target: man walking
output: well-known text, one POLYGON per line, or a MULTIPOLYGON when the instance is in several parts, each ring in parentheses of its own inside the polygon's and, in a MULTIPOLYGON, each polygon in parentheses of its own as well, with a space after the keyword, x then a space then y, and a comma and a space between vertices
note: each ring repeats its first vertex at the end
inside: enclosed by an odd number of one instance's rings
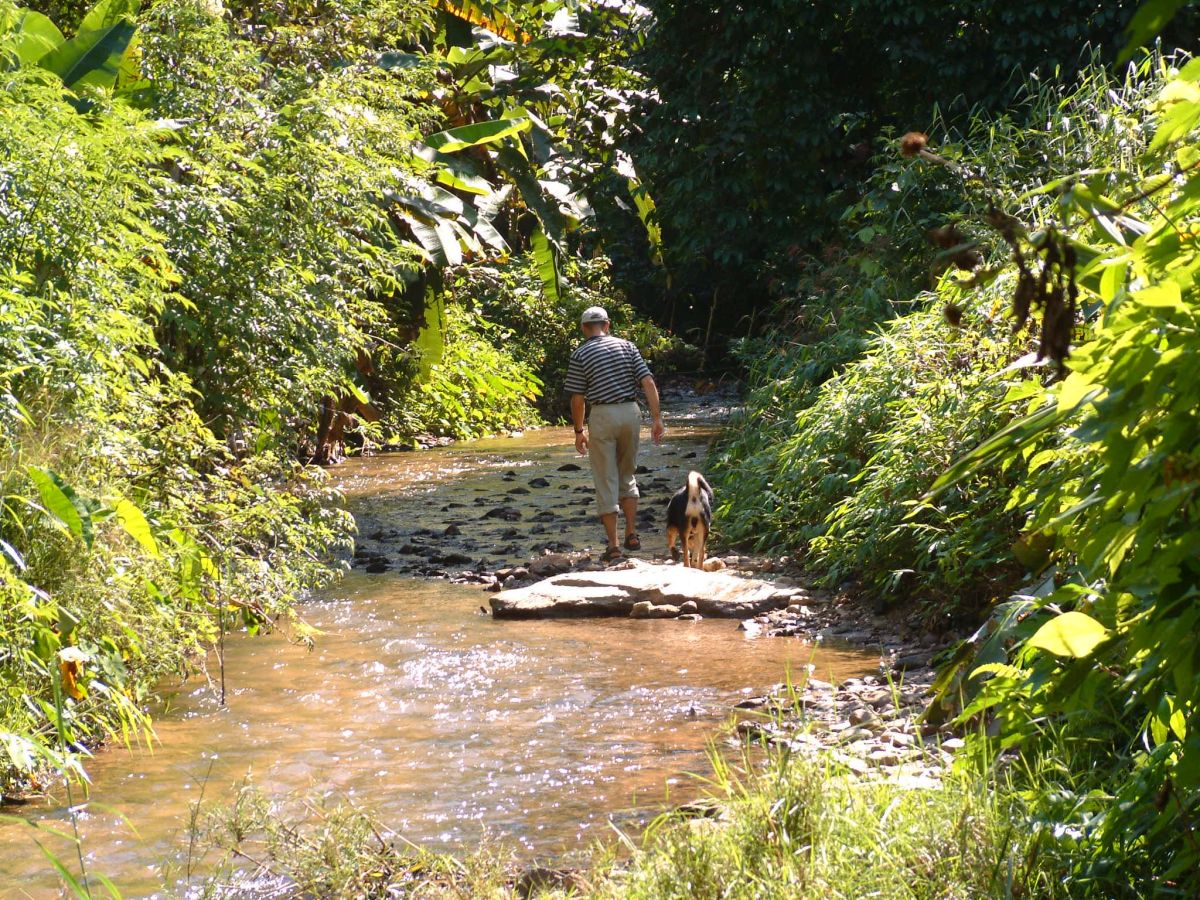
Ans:
POLYGON ((581 315, 581 328, 586 340, 571 354, 565 385, 570 398, 576 449, 590 459, 600 516, 608 539, 602 562, 611 562, 623 556, 617 538, 617 512, 622 511, 625 521, 625 549, 640 550, 641 546, 635 523, 639 494, 635 473, 642 415, 636 401, 638 386, 644 391, 652 419, 651 437, 657 445, 661 443, 664 431, 657 388, 650 371, 636 347, 631 342, 609 335, 610 323, 607 312, 602 307, 590 307, 581 315), (591 406, 585 434, 585 402, 591 406))

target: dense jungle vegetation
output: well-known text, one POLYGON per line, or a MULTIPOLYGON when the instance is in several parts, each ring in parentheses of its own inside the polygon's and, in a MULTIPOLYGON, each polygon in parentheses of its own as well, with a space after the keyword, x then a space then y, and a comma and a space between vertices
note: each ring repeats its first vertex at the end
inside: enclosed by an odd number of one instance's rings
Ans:
POLYGON ((724 540, 800 557, 815 578, 913 608, 933 632, 979 629, 944 659, 934 715, 958 717, 970 735, 956 784, 930 810, 893 798, 825 794, 819 775, 787 761, 733 794, 727 827, 664 829, 641 857, 595 881, 599 896, 845 896, 864 862, 819 850, 839 830, 891 862, 868 873, 884 896, 1193 896, 1200 892, 1200 708, 1197 595, 1200 584, 1200 300, 1195 276, 1200 208, 1200 63, 1192 60, 1199 19, 1184 1, 926 4, 913 0, 752 4, 367 0, 190 0, 0 3, 0 765, 3 793, 34 792, 55 772, 81 778, 89 746, 147 735, 146 698, 161 677, 203 670, 223 632, 275 625, 307 638, 292 609, 303 593, 335 578, 354 529, 319 467, 353 443, 396 446, 515 430, 562 414, 560 382, 580 309, 600 302, 661 370, 725 364, 746 374, 746 412, 710 458, 724 540), (929 827, 912 846, 877 846, 869 821, 890 816, 929 827), (928 860, 917 851, 967 835, 975 850, 928 860))
POLYGON ((582 189, 609 181, 627 211, 645 203, 606 134, 638 80, 622 68, 625 15, 561 4, 484 14, 472 5, 376 1, 345 4, 102 1, 97 4, 0 5, 4 91, 0 99, 0 259, 0 419, 5 449, 0 467, 0 748, 0 780, 6 793, 36 786, 45 769, 80 771, 79 751, 108 736, 144 733, 146 693, 159 677, 205 668, 208 651, 224 629, 277 622, 303 592, 331 579, 353 526, 309 461, 335 457, 348 431, 360 442, 407 446, 423 435, 469 437, 533 425, 562 408, 560 387, 579 309, 602 301, 659 367, 688 350, 634 312, 613 285, 597 239, 581 226, 594 215, 582 189))

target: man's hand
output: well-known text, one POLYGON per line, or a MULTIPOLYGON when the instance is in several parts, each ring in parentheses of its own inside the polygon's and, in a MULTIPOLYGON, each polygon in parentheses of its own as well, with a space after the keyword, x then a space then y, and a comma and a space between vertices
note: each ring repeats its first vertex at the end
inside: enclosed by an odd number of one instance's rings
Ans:
POLYGON ((651 436, 654 443, 661 446, 665 429, 661 415, 654 417, 652 421, 651 436))
POLYGON ((575 438, 575 445, 577 453, 584 456, 587 456, 588 439, 586 433, 582 432, 577 432, 575 438))

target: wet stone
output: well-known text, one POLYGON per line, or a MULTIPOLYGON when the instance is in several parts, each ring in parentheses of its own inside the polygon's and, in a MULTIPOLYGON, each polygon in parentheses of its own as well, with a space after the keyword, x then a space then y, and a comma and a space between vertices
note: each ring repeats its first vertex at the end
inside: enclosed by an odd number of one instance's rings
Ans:
POLYGON ((383 557, 376 557, 369 562, 366 567, 366 572, 373 574, 385 573, 390 567, 389 561, 383 557))
POLYGON ((513 495, 526 495, 531 493, 529 489, 521 486, 517 486, 508 490, 506 493, 513 495))
POLYGON ((462 533, 459 525, 452 523, 444 530, 443 534, 447 536, 457 536, 462 533))
POLYGON ((557 471, 562 472, 568 472, 581 471, 581 466, 574 463, 567 463, 558 467, 557 471))
POLYGON ((492 509, 485 513, 483 518, 496 519, 501 519, 505 521, 516 521, 521 519, 522 515, 520 511, 512 507, 508 507, 501 506, 492 509))
POLYGON ((903 672, 912 669, 922 669, 929 665, 931 658, 931 654, 925 653, 917 653, 897 657, 893 662, 891 667, 893 672, 903 672))
POLYGON ((452 552, 441 554, 436 554, 430 557, 431 562, 442 565, 465 565, 473 562, 473 557, 464 553, 452 552))
POLYGON ((530 487, 541 488, 549 487, 550 483, 546 478, 538 477, 533 479, 528 483, 530 487))

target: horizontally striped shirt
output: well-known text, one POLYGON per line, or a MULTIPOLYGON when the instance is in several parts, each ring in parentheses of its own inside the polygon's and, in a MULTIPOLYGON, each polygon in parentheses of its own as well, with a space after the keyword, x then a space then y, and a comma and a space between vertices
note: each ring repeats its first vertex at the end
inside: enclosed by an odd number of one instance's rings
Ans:
POLYGON ((615 403, 635 399, 640 381, 652 373, 636 348, 631 342, 609 335, 599 335, 589 338, 571 354, 564 389, 569 394, 583 394, 591 404, 615 403))

